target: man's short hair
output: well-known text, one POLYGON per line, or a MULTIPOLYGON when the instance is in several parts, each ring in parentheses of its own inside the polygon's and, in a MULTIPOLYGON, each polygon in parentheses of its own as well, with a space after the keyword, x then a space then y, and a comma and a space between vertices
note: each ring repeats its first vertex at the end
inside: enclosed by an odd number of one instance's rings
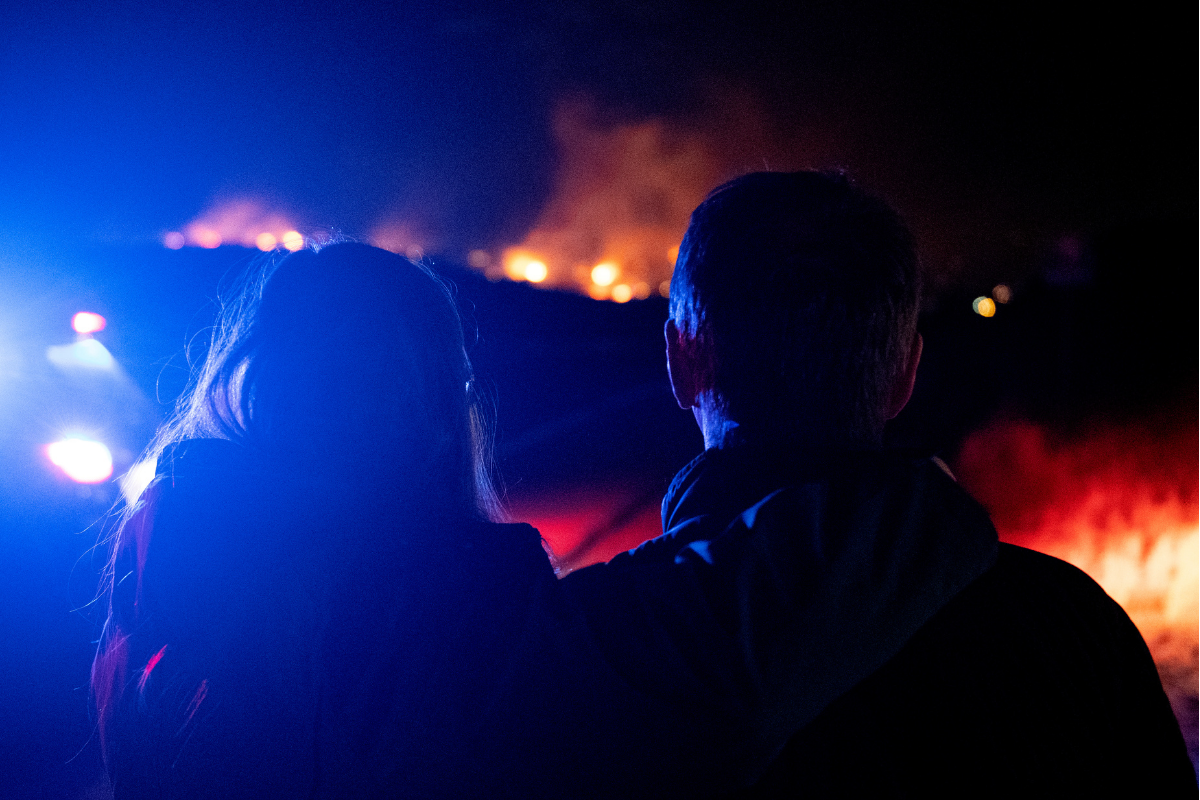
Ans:
POLYGON ((902 220, 887 204, 857 188, 842 174, 820 172, 748 173, 716 189, 693 213, 681 246, 670 289, 670 315, 679 329, 695 337, 712 367, 712 387, 727 416, 744 425, 782 429, 821 444, 878 445, 893 391, 913 344, 919 305, 919 268, 912 237, 902 220))

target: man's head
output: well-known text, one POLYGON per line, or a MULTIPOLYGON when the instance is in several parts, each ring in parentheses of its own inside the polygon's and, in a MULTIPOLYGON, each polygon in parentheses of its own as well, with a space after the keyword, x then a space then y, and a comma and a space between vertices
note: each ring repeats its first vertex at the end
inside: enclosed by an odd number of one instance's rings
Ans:
POLYGON ((919 270, 911 235, 896 213, 880 200, 862 192, 841 175, 813 172, 748 174, 716 189, 693 213, 672 278, 667 340, 672 383, 681 406, 694 408, 709 447, 721 443, 720 431, 735 422, 747 435, 795 436, 817 445, 841 447, 874 446, 881 441, 883 424, 901 409, 910 395, 921 344, 915 327, 919 306, 919 270))

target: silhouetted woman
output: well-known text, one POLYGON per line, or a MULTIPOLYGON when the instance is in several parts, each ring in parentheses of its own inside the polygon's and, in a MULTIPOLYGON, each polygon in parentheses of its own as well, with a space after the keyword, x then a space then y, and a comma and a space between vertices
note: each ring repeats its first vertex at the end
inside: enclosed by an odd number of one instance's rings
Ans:
POLYGON ((135 506, 127 510, 114 541, 108 584, 109 615, 92 677, 101 738, 117 797, 214 795, 342 796, 399 782, 412 797, 441 772, 423 756, 422 743, 462 738, 464 700, 477 690, 483 703, 497 664, 479 662, 504 650, 528 598, 506 595, 504 587, 554 583, 539 537, 529 526, 496 524, 497 504, 489 482, 485 427, 457 312, 447 288, 425 268, 386 251, 355 243, 339 243, 266 262, 245 279, 219 318, 207 357, 174 416, 151 445, 158 473, 135 506))

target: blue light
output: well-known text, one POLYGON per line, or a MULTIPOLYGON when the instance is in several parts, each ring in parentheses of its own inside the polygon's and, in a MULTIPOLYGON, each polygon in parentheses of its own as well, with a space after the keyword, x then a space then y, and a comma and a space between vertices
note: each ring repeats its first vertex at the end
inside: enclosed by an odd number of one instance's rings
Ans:
POLYGON ((50 346, 47 351, 48 361, 63 369, 80 368, 94 370, 112 370, 115 366, 115 360, 109 351, 97 340, 89 338, 81 340, 69 345, 50 346))

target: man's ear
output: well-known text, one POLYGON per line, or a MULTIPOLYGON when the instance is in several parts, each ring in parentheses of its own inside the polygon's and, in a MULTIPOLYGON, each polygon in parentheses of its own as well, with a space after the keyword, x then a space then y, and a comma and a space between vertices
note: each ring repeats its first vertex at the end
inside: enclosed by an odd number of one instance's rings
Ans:
POLYGON ((695 405, 699 389, 697 382, 698 377, 695 363, 693 342, 684 336, 672 320, 668 319, 664 329, 667 351, 667 362, 668 374, 674 396, 681 409, 689 410, 695 405))
POLYGON ((916 332, 904 369, 893 388, 893 392, 888 409, 886 419, 893 419, 900 413, 910 400, 914 387, 919 364, 923 348, 923 339, 920 334, 916 332))

